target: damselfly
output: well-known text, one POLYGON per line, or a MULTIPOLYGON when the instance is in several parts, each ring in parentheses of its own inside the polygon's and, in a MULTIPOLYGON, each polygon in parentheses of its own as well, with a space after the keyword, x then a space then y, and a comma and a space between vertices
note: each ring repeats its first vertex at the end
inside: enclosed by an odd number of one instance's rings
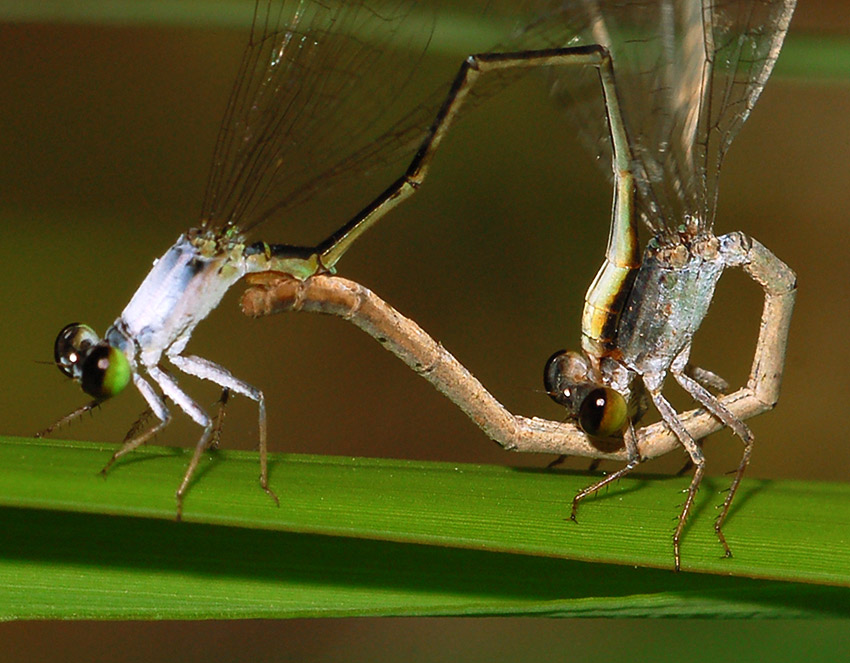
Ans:
MULTIPOLYGON (((433 156, 458 112, 479 72, 467 62, 452 87, 448 83, 425 95, 416 89, 418 66, 434 35, 436 5, 412 0, 349 0, 328 3, 317 0, 257 0, 251 33, 228 104, 215 149, 199 224, 182 234, 154 266, 118 319, 101 339, 90 327, 75 322, 63 328, 53 347, 56 365, 94 399, 38 434, 44 436, 123 391, 132 380, 158 422, 144 430, 145 416, 138 420, 103 470, 159 433, 171 420, 168 399, 204 429, 177 492, 178 517, 192 476, 204 450, 214 442, 217 424, 178 384, 162 365, 164 360, 183 372, 223 387, 222 403, 231 391, 258 402, 261 487, 276 499, 268 485, 265 394, 212 361, 183 353, 195 328, 219 303, 229 288, 247 274, 272 271, 303 279, 320 272, 333 272, 338 261, 356 239, 422 184, 433 156), (413 154, 408 170, 363 210, 314 247, 245 241, 248 233, 269 220, 282 217, 335 182, 413 154), (411 109, 403 100, 406 94, 417 98, 411 109)), ((547 2, 486 0, 482 10, 498 24, 507 16, 514 25, 529 10, 548 15, 547 2)), ((494 58, 492 68, 515 68, 494 58)))
POLYGON ((729 145, 751 111, 777 59, 795 4, 795 0, 659 0, 650 2, 591 0, 560 3, 524 29, 515 43, 537 47, 571 44, 567 47, 485 56, 481 62, 498 62, 500 67, 557 66, 552 89, 593 147, 609 154, 616 188, 607 256, 584 301, 581 352, 558 351, 546 364, 544 379, 549 395, 565 408, 577 427, 517 417, 506 411, 469 372, 417 327, 358 285, 321 276, 296 285, 290 280, 271 280, 248 291, 243 301, 246 312, 254 316, 294 308, 341 314, 378 338, 462 407, 488 434, 508 449, 621 459, 628 464, 577 494, 572 503, 573 520, 580 500, 633 470, 639 463, 679 446, 685 449, 695 469, 673 538, 675 566, 680 567, 680 539, 706 467, 703 452, 696 440, 722 427, 729 427, 744 443, 744 452, 714 527, 727 556, 732 554, 721 529, 752 452, 753 436, 743 420, 773 407, 777 402, 796 284, 795 273, 759 243, 739 231, 718 237, 713 234, 719 169, 729 145), (747 386, 722 398, 711 393, 728 389, 721 377, 689 364, 691 341, 708 310, 719 276, 728 267, 739 267, 764 289, 765 301, 757 348, 747 386), (668 372, 704 409, 677 414, 661 391, 668 372), (571 66, 599 72, 593 86, 600 104, 589 103, 586 86, 564 73, 571 66), (664 424, 634 431, 651 400, 664 424), (641 256, 638 244, 638 219, 653 233, 641 256))
POLYGON ((421 96, 415 85, 419 64, 434 34, 435 7, 412 0, 352 0, 328 3, 317 0, 257 0, 251 32, 217 140, 199 224, 183 233, 154 266, 120 316, 101 339, 90 327, 77 323, 66 326, 55 339, 55 364, 94 399, 42 432, 41 436, 72 420, 134 384, 158 421, 145 431, 138 421, 104 469, 153 437, 170 422, 169 400, 204 429, 177 493, 178 517, 193 473, 205 449, 213 442, 216 424, 163 367, 164 359, 181 372, 216 383, 227 393, 241 394, 258 403, 261 486, 274 497, 268 485, 265 394, 209 360, 183 353, 195 328, 219 303, 228 289, 246 274, 272 270, 303 279, 316 272, 330 272, 355 239, 412 192, 423 181, 430 159, 454 113, 436 114, 449 86, 421 96), (409 170, 363 210, 317 246, 305 247, 245 241, 248 232, 270 219, 281 217, 336 181, 416 153, 409 170), (411 109, 402 92, 418 98, 411 109))

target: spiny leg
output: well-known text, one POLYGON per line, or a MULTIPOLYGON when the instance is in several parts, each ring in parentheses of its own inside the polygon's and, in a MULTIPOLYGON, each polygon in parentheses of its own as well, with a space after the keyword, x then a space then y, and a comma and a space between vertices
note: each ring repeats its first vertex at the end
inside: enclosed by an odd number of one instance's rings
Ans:
POLYGON ((208 447, 209 441, 212 431, 212 423, 210 422, 205 428, 195 447, 192 457, 182 480, 176 492, 177 506, 177 513, 176 520, 182 520, 183 502, 192 477, 200 461, 202 455, 208 447))
POLYGON ((148 382, 135 372, 133 378, 134 384, 146 401, 150 410, 160 420, 146 431, 138 432, 141 428, 140 423, 144 414, 133 425, 125 438, 121 447, 115 451, 110 459, 102 469, 100 473, 104 476, 117 459, 133 451, 151 439, 171 422, 171 415, 165 403, 165 398, 158 395, 148 382))
MULTIPOLYGON (((235 377, 223 367, 208 360, 197 356, 169 355, 169 360, 182 371, 193 376, 211 381, 225 389, 247 397, 257 402, 259 413, 259 450, 261 471, 260 484, 263 490, 279 505, 279 499, 269 486, 268 479, 268 467, 267 422, 264 396, 262 391, 235 377)), ((199 460, 204 447, 197 455, 199 460)), ((211 423, 210 434, 212 434, 213 424, 211 423)), ((184 479, 184 483, 188 486, 188 481, 184 479)), ((191 475, 187 471, 187 478, 191 475)), ((205 444, 209 441, 208 437, 205 444)))
POLYGON ((692 378, 705 388, 714 390, 723 396, 729 391, 730 387, 729 383, 719 375, 711 371, 689 363, 685 366, 684 373, 692 378))
POLYGON ((731 557, 732 553, 722 531, 722 526, 726 518, 731 504, 751 457, 754 440, 754 436, 748 426, 720 403, 716 398, 694 379, 683 372, 691 346, 687 346, 675 359, 671 367, 671 372, 676 380, 688 393, 728 427, 742 440, 744 447, 741 459, 733 480, 715 523, 715 531, 724 548, 726 557, 731 557))
POLYGON ((175 379, 159 366, 148 366, 147 371, 152 380, 156 382, 165 396, 169 398, 179 407, 194 421, 203 428, 203 432, 197 443, 192 457, 176 494, 177 510, 176 519, 180 520, 182 516, 184 498, 192 477, 203 453, 207 448, 212 429, 212 421, 204 410, 199 406, 180 388, 175 379))
MULTIPOLYGON (((796 293, 796 276, 792 270, 759 242, 739 232, 733 232, 719 238, 725 267, 740 267, 752 279, 762 287, 765 297, 758 341, 752 367, 747 385, 766 409, 773 407, 778 399, 784 361, 785 343, 796 293)), ((721 530, 752 454, 753 437, 748 427, 719 403, 721 409, 728 417, 721 417, 705 402, 680 381, 682 385, 725 424, 730 420, 737 424, 731 427, 744 443, 742 457, 733 480, 715 523, 715 530, 726 551, 727 557, 732 555, 721 530)))
MULTIPOLYGON (((599 66, 608 108, 613 107, 619 116, 618 104, 611 92, 613 88, 613 72, 609 53, 602 45, 590 45, 511 53, 490 53, 469 56, 461 66, 449 92, 426 136, 404 175, 395 182, 355 217, 335 232, 316 247, 320 262, 330 272, 352 243, 388 212, 412 194, 423 182, 437 149, 480 76, 490 71, 568 65, 599 66)), ((628 169, 629 159, 625 135, 614 135, 614 149, 624 158, 616 164, 617 169, 628 169)))
POLYGON ((728 514, 733 499, 743 477, 744 472, 750 461, 753 445, 753 441, 751 438, 750 441, 745 443, 742 457, 725 499, 721 507, 720 512, 715 521, 715 531, 725 550, 725 557, 731 557, 732 553, 727 543, 725 536, 722 531, 722 527, 728 514))
POLYGON ((663 376, 657 375, 645 375, 643 379, 652 400, 663 420, 671 429, 688 453, 695 467, 695 471, 688 489, 686 499, 679 517, 676 529, 673 537, 675 570, 680 571, 680 540, 697 492, 703 477, 705 469, 705 463, 704 456, 699 446, 682 424, 675 410, 661 393, 661 387, 663 383, 663 376))
POLYGON ((224 388, 220 397, 217 402, 217 411, 213 425, 213 432, 209 444, 209 449, 218 449, 220 444, 221 433, 226 412, 226 407, 229 400, 230 388, 224 388))
MULTIPOLYGON (((122 444, 135 437, 146 428, 151 418, 156 416, 154 410, 149 406, 143 410, 133 423, 123 439, 122 444)), ((163 396, 162 399, 163 403, 167 404, 168 398, 163 396)))
POLYGON ((34 437, 39 438, 43 437, 81 417, 88 412, 92 411, 100 405, 102 401, 97 398, 61 418, 43 430, 36 433, 34 437))
MULTIPOLYGON (((761 405, 747 416, 753 416, 774 406, 778 398, 784 362, 785 343, 795 298, 796 276, 793 271, 760 243, 740 232, 733 232, 719 238, 724 267, 739 267, 763 289, 765 297, 757 346, 747 386, 761 405)), ((711 383, 707 384, 695 370, 688 370, 686 354, 682 360, 678 358, 671 370, 679 383, 688 392, 725 426, 731 428, 744 444, 741 460, 715 523, 715 530, 728 558, 732 554, 724 535, 722 528, 751 457, 754 439, 750 430, 741 419, 726 408, 705 387, 716 387, 711 383)))
MULTIPOLYGON (((707 389, 713 390, 724 396, 729 391, 730 387, 729 383, 723 378, 717 374, 709 370, 687 363, 684 370, 685 374, 707 389)), ((675 476, 682 476, 693 468, 693 462, 688 458, 680 469, 677 471, 675 476)), ((697 440, 697 444, 702 448, 702 440, 697 440)))
MULTIPOLYGON (((744 440, 744 447, 741 459, 738 467, 735 471, 735 476, 727 492, 726 498, 720 508, 720 512, 715 521, 714 527, 716 534, 724 549, 724 556, 728 558, 733 556, 725 536, 722 531, 722 527, 729 512, 732 501, 741 482, 746 468, 750 462, 754 439, 744 440)), ((687 463, 677 472, 676 476, 681 476, 693 466, 693 462, 689 459, 687 463)), ((698 446, 702 448, 701 441, 697 441, 698 446)))
POLYGON ((618 480, 629 473, 642 462, 637 449, 637 441, 633 425, 630 421, 628 426, 624 432, 624 439, 627 451, 629 455, 629 461, 625 466, 614 472, 606 476, 596 483, 582 490, 574 496, 572 503, 570 518, 573 522, 577 522, 577 510, 579 502, 588 496, 597 492, 602 488, 609 484, 618 480))
POLYGON ((746 443, 752 440, 753 436, 747 425, 721 404, 715 396, 696 380, 685 372, 691 348, 689 343, 674 359, 671 365, 670 372, 682 387, 686 391, 696 400, 746 443))
POLYGON ((136 437, 143 430, 148 426, 148 422, 155 416, 153 409, 147 406, 139 415, 128 430, 123 439, 122 444, 136 437))

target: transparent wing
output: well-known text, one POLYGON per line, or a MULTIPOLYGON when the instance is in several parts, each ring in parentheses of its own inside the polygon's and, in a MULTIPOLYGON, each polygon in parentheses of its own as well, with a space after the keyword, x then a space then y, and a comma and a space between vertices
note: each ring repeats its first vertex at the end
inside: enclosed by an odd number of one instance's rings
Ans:
POLYGON ((781 50, 797 0, 735 2, 728 0, 714 0, 706 12, 708 52, 713 53, 711 86, 704 98, 700 135, 702 174, 705 180, 705 207, 707 224, 711 226, 715 214, 718 189, 717 180, 725 153, 753 108, 771 73, 781 50))
MULTIPOLYGON (((537 19, 530 22, 505 47, 537 48, 595 43, 604 44, 612 54, 617 88, 637 178, 637 208, 643 220, 655 234, 673 234, 686 217, 696 220, 700 228, 710 229, 714 222, 718 174, 726 151, 755 104, 775 64, 797 0, 569 0, 541 5, 537 19)), ((551 93, 576 122, 579 132, 610 173, 610 137, 596 73, 562 68, 551 70, 551 93)))
MULTIPOLYGON (((202 211, 203 226, 247 230, 268 219, 278 217, 337 182, 360 175, 369 168, 411 157, 426 133, 460 62, 451 62, 441 85, 423 84, 416 70, 438 28, 452 29, 453 5, 409 0, 360 0, 341 3, 320 0, 258 0, 253 27, 218 139, 202 211)), ((718 173, 726 150, 755 103, 776 61, 796 0, 472 0, 463 4, 466 17, 485 16, 489 26, 503 25, 505 37, 497 45, 471 34, 464 52, 511 51, 601 43, 613 52, 618 90, 638 181, 638 210, 645 223, 656 233, 673 232, 687 216, 709 229, 714 219, 718 173)), ((596 71, 559 66, 550 72, 552 96, 563 106, 601 163, 610 171, 610 139, 596 71)), ((527 72, 516 70, 482 79, 463 109, 467 112, 527 72)))
MULTIPOLYGON (((501 50, 530 49, 520 29, 541 14, 559 28, 546 34, 549 42, 569 32, 552 12, 561 4, 537 0, 465 0, 460 13, 451 0, 345 0, 257 0, 252 30, 220 130, 202 208, 201 227, 246 231, 271 218, 281 218, 300 204, 330 190, 336 184, 356 178, 377 167, 412 157, 427 133, 459 67, 460 57, 444 60, 440 75, 422 74, 420 65, 432 41, 459 33, 458 25, 465 20, 460 51, 464 55, 493 50, 495 43, 512 34, 501 50)), ((504 88, 519 72, 492 77, 476 88, 473 99, 465 104, 466 112, 504 88)))
POLYGON ((397 102, 413 75, 433 33, 433 15, 410 0, 369 0, 340 2, 316 0, 257 0, 251 33, 219 133, 202 208, 202 226, 246 230, 311 195, 310 182, 320 173, 337 170, 337 161, 366 148, 382 119, 401 115, 397 102))

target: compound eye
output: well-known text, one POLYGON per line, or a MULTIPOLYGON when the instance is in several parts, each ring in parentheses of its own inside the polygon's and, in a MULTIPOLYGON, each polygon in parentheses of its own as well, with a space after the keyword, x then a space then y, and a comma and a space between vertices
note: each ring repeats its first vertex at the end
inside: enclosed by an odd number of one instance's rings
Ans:
POLYGON ((622 431, 628 422, 628 410, 626 402, 622 395, 613 389, 605 387, 600 387, 593 390, 585 397, 580 406, 578 421, 580 426, 587 434, 598 437, 611 437, 622 431))
POLYGON ((588 382, 587 371, 587 363, 579 353, 573 351, 559 350, 552 355, 547 361, 544 370, 544 387, 547 393, 556 403, 572 409, 576 401, 576 386, 588 382))
POLYGON ((84 392, 98 399, 104 400, 112 397, 121 392, 126 387, 130 380, 132 372, 126 356, 119 350, 105 343, 100 343, 88 352, 82 364, 80 383, 84 392))
POLYGON ((565 387, 563 377, 563 370, 564 356, 567 350, 560 350, 552 355, 547 361, 544 370, 544 387, 547 393, 556 403, 566 406, 570 395, 565 393, 565 387))
POLYGON ((63 328, 58 335, 54 345, 54 358, 57 366, 67 377, 79 380, 82 363, 90 351, 92 347, 99 343, 100 339, 93 329, 80 323, 72 323, 63 328))

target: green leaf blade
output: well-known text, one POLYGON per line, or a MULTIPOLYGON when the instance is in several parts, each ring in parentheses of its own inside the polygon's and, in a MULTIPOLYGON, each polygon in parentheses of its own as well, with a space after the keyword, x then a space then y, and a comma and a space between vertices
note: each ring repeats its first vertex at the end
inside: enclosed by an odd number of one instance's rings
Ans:
POLYGON ((368 459, 274 456, 270 481, 283 502, 279 509, 257 485, 258 463, 255 453, 213 453, 206 458, 185 502, 184 522, 175 522, 174 491, 188 461, 188 451, 150 447, 117 464, 105 479, 97 476, 111 449, 97 444, 8 438, 0 446, 0 517, 7 537, 0 560, 0 618, 223 618, 382 615, 462 615, 507 614, 579 616, 818 616, 850 614, 850 563, 847 552, 849 486, 808 482, 746 482, 726 532, 736 556, 723 560, 711 526, 720 479, 702 492, 683 546, 683 568, 701 573, 672 573, 671 531, 684 480, 639 478, 624 481, 582 507, 578 524, 565 520, 572 493, 592 480, 588 475, 564 472, 368 459))

